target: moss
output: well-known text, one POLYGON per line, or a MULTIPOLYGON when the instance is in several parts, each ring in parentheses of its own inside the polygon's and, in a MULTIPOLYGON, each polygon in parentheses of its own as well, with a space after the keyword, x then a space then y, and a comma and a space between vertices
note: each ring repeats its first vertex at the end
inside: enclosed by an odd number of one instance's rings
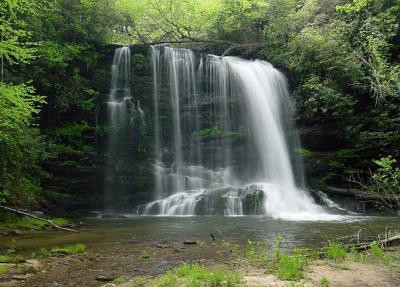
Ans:
POLYGON ((220 136, 221 134, 221 129, 220 131, 219 127, 213 127, 211 128, 205 128, 198 131, 193 132, 192 135, 192 136, 197 137, 213 137, 220 136))

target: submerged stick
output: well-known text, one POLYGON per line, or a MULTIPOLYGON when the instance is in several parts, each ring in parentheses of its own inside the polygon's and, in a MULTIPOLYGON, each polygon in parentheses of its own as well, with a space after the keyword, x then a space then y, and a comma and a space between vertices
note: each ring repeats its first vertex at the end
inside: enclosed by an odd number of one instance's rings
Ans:
POLYGON ((71 228, 62 227, 52 222, 51 220, 39 217, 24 211, 19 210, 12 208, 6 206, 0 205, 0 208, 5 209, 5 210, 20 214, 33 218, 39 220, 44 221, 48 223, 52 226, 58 229, 73 232, 78 233, 78 231, 77 230, 69 229, 71 228))

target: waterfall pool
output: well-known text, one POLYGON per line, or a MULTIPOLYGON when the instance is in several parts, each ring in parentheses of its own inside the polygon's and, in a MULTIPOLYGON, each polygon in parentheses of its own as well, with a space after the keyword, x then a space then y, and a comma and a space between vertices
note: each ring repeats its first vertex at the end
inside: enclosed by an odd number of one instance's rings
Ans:
MULTIPOLYGON (((163 273, 185 262, 197 263, 208 266, 224 266, 233 253, 234 243, 245 249, 249 239, 253 242, 274 242, 278 236, 283 236, 284 240, 281 248, 285 249, 300 246, 317 248, 329 240, 356 233, 361 229, 364 235, 374 235, 384 232, 387 227, 397 231, 400 227, 399 217, 371 215, 367 216, 355 216, 339 221, 284 221, 261 216, 246 216, 234 217, 212 216, 175 217, 153 216, 139 216, 123 219, 86 219, 78 233, 53 231, 30 232, 15 236, 0 237, 0 247, 16 249, 18 253, 29 256, 33 252, 37 252, 41 249, 81 242, 87 245, 87 251, 81 254, 66 256, 53 256, 40 259, 40 272, 31 275, 11 286, 104 286, 104 280, 112 280, 121 276, 132 278, 140 276, 153 277, 163 273), (197 241, 197 244, 184 244, 184 241, 197 241), (216 239, 212 240, 211 233, 216 239)), ((368 274, 377 268, 372 265, 364 273, 368 274)), ((383 279, 392 280, 385 270, 383 279)))
POLYGON ((400 230, 400 219, 395 216, 371 215, 367 216, 350 216, 338 221, 290 221, 278 220, 262 216, 242 216, 236 217, 214 216, 169 217, 159 216, 139 216, 123 219, 88 219, 78 233, 52 231, 34 232, 15 237, 0 237, 0 245, 4 247, 14 244, 19 251, 33 252, 45 247, 80 242, 87 244, 89 248, 93 245, 99 247, 111 244, 130 244, 134 245, 153 244, 159 242, 180 243, 187 240, 211 241, 211 232, 217 241, 223 240, 234 243, 246 244, 248 239, 254 242, 273 241, 279 235, 284 237, 288 247, 304 246, 311 247, 318 247, 328 240, 334 240, 342 236, 355 234, 361 229, 363 235, 374 235, 384 232, 386 227, 392 230, 400 230))

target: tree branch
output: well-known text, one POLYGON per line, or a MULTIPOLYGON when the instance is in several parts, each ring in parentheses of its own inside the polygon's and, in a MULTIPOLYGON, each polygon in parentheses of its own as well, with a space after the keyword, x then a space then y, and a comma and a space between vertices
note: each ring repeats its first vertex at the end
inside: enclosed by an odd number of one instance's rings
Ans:
POLYGON ((44 221, 48 223, 52 226, 58 229, 68 231, 77 233, 78 231, 68 228, 62 227, 52 222, 51 220, 42 218, 26 212, 12 208, 6 206, 0 205, 0 208, 9 211, 23 215, 39 220, 44 221))

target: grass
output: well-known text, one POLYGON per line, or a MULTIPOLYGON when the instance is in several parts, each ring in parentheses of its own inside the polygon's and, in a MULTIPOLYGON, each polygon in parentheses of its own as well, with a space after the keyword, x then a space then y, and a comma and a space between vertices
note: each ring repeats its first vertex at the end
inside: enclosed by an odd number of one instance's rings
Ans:
POLYGON ((25 259, 20 255, 16 255, 12 254, 13 255, 4 254, 0 254, 0 263, 16 263, 21 262, 25 259))
POLYGON ((281 254, 277 262, 277 266, 276 267, 277 269, 276 274, 279 279, 284 280, 296 281, 301 279, 303 276, 302 268, 304 261, 302 257, 298 256, 290 256, 286 254, 281 254))
MULTIPOLYGON (((6 221, 0 225, 1 230, 2 229, 11 230, 42 230, 52 225, 48 224, 50 223, 44 221, 32 218, 20 218, 16 219, 11 219, 6 221)), ((63 218, 54 218, 50 220, 55 224, 59 226, 66 226, 70 225, 71 222, 67 219, 63 218)))
POLYGON ((128 281, 124 278, 126 277, 120 276, 119 276, 112 281, 117 284, 122 284, 127 282, 128 281))
POLYGON ((324 276, 323 276, 320 281, 320 286, 323 287, 329 287, 330 282, 328 278, 324 276))
POLYGON ((179 286, 192 287, 200 287, 204 286, 211 287, 237 287, 241 286, 242 279, 239 273, 230 271, 222 271, 212 272, 206 267, 201 265, 195 264, 187 264, 185 263, 180 266, 166 273, 157 279, 150 282, 148 286, 155 287, 175 287, 179 286))
POLYGON ((83 253, 86 251, 86 245, 82 243, 75 243, 77 244, 68 245, 61 247, 53 247, 49 249, 44 248, 40 249, 40 251, 38 255, 41 257, 47 257, 52 255, 59 254, 69 255, 83 253))
POLYGON ((340 244, 336 243, 333 243, 329 245, 326 250, 326 257, 331 260, 333 260, 337 262, 339 261, 343 261, 346 257, 348 253, 346 249, 340 244))
POLYGON ((361 263, 368 263, 369 261, 366 255, 362 252, 357 251, 355 248, 352 248, 350 253, 352 261, 354 262, 361 263))
POLYGON ((7 271, 9 269, 5 266, 1 266, 0 264, 0 276, 4 275, 7 271))
POLYGON ((144 286, 146 282, 146 279, 142 276, 135 276, 133 280, 134 286, 144 286))
POLYGON ((379 245, 378 243, 374 242, 372 245, 370 250, 372 255, 376 258, 383 261, 386 266, 390 266, 392 262, 392 259, 388 256, 387 256, 379 245))

